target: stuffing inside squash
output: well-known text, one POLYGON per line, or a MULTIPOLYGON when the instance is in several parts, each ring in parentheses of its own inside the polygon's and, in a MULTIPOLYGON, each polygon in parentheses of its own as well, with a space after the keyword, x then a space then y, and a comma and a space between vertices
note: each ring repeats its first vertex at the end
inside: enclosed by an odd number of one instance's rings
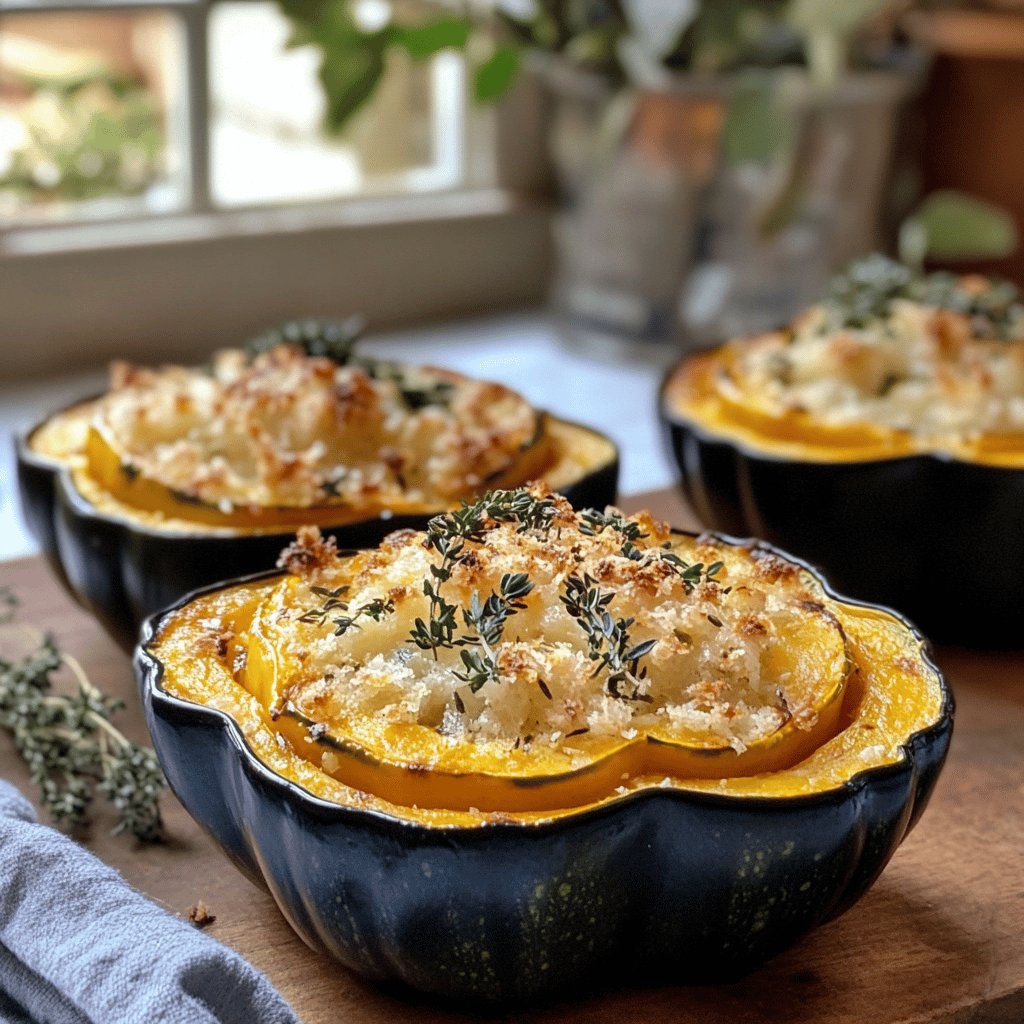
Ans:
POLYGON ((768 549, 679 534, 645 514, 627 517, 613 509, 578 512, 542 487, 499 492, 431 521, 426 532, 397 532, 375 549, 343 557, 311 527, 281 556, 287 574, 206 594, 166 617, 149 649, 165 668, 161 686, 178 697, 218 707, 236 720, 256 754, 273 768, 321 796, 435 823, 549 817, 656 784, 770 796, 819 791, 842 783, 864 768, 897 761, 910 734, 939 718, 942 686, 911 629, 889 612, 835 601, 808 570, 768 549))
POLYGON ((831 294, 780 331, 738 341, 684 360, 668 378, 664 394, 665 414, 702 425, 703 429, 779 455, 818 461, 862 461, 934 451, 985 464, 1016 466, 1024 464, 1024 310, 1011 286, 975 276, 959 278, 944 273, 916 278, 908 269, 877 257, 855 265, 833 283, 831 294))
POLYGON ((412 515, 437 511, 490 488, 513 486, 542 477, 559 488, 616 459, 615 446, 592 431, 548 417, 510 388, 443 370, 360 357, 349 348, 326 355, 305 345, 285 341, 259 350, 230 349, 217 353, 209 367, 166 366, 155 370, 116 363, 107 394, 57 414, 34 432, 29 445, 39 455, 71 465, 77 490, 100 510, 141 519, 149 525, 279 531, 308 523, 341 525, 381 514, 412 515))

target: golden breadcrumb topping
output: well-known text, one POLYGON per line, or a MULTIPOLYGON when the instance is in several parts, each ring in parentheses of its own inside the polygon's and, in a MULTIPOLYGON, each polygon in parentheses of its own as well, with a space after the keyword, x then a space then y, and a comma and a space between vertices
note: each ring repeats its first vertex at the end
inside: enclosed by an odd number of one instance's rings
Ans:
POLYGON ((329 732, 346 733, 354 722, 383 721, 429 726, 451 741, 500 742, 517 749, 544 744, 569 753, 582 736, 633 738, 646 730, 715 737, 740 752, 792 721, 801 729, 814 727, 816 701, 847 672, 845 637, 809 573, 771 553, 677 535, 648 514, 625 516, 613 508, 576 513, 566 501, 535 485, 528 490, 496 492, 457 513, 436 517, 426 532, 393 533, 379 548, 342 558, 312 530, 304 531, 281 559, 295 575, 278 587, 253 629, 263 634, 279 668, 290 679, 281 699, 329 732), (819 650, 818 661, 802 663, 793 653, 793 644, 819 650))
POLYGON ((982 299, 993 286, 984 278, 965 278, 955 282, 957 300, 963 310, 934 305, 923 299, 895 298, 877 315, 837 325, 834 305, 822 302, 796 319, 790 329, 734 345, 719 385, 736 391, 757 406, 781 415, 794 411, 807 412, 829 424, 871 423, 921 436, 973 436, 983 433, 1024 433, 1024 332, 1019 318, 1008 322, 1001 337, 994 337, 991 322, 968 309, 972 295, 982 299))
POLYGON ((507 469, 540 432, 540 415, 520 396, 502 385, 469 379, 443 370, 363 360, 344 365, 326 357, 306 355, 298 346, 282 344, 257 355, 234 349, 219 352, 209 368, 166 367, 146 369, 119 363, 113 367, 110 391, 93 408, 94 421, 114 443, 132 470, 196 499, 218 505, 293 506, 383 503, 394 497, 446 504, 473 492, 507 469))

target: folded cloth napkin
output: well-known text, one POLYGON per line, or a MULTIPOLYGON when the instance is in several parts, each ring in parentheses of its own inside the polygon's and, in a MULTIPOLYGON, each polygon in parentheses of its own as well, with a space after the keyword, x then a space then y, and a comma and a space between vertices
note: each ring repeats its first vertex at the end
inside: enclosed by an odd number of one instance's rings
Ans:
POLYGON ((119 874, 60 832, 37 822, 33 808, 15 788, 0 779, 0 1024, 299 1024, 298 1019, 265 977, 236 953, 159 908, 130 887, 119 874))

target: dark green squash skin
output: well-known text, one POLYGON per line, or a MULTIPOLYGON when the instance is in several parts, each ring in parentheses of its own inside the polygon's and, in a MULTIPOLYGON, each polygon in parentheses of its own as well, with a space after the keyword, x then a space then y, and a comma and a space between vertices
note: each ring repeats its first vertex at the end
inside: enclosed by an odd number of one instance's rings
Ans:
POLYGON ((856 462, 803 462, 760 451, 712 432, 670 408, 663 389, 659 407, 668 445, 679 467, 683 492, 703 525, 735 535, 762 537, 820 566, 837 589, 861 599, 901 609, 935 641, 979 647, 1021 647, 1020 609, 1024 607, 1024 470, 974 464, 935 454, 856 462))
POLYGON ((288 921, 306 943, 369 978, 387 980, 461 1004, 507 1006, 562 997, 576 997, 617 984, 700 983, 737 978, 786 948, 813 927, 845 911, 871 885, 921 814, 930 796, 949 747, 953 721, 953 697, 943 679, 944 705, 936 724, 907 738, 902 763, 863 771, 833 791, 802 797, 742 798, 658 788, 640 791, 603 806, 543 824, 500 823, 478 828, 433 828, 324 801, 272 772, 251 753, 237 725, 224 713, 171 696, 161 688, 162 664, 145 648, 164 620, 189 600, 146 622, 134 663, 150 734, 172 789, 190 813, 248 877, 269 890, 288 921))
MULTIPOLYGON (((29 439, 37 426, 17 439, 17 467, 23 517, 55 573, 75 600, 92 613, 126 651, 136 644, 142 619, 197 588, 273 567, 282 549, 294 538, 294 528, 277 533, 228 537, 211 535, 198 527, 195 533, 171 534, 100 512, 79 493, 67 469, 31 451, 29 439)), ((423 530, 431 514, 375 517, 335 528, 323 527, 324 534, 334 536, 341 550, 376 546, 388 533, 405 528, 423 530)), ((602 507, 615 502, 619 470, 617 448, 613 460, 592 470, 561 492, 577 508, 602 507)))

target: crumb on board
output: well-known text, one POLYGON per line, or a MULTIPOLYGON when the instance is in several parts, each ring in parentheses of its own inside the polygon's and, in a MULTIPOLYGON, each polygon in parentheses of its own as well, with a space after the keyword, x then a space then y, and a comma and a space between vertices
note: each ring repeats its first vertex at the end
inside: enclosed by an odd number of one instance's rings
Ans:
POLYGON ((206 904, 201 899, 191 906, 188 912, 188 919, 191 924, 200 929, 204 929, 216 921, 216 915, 212 914, 206 904))

